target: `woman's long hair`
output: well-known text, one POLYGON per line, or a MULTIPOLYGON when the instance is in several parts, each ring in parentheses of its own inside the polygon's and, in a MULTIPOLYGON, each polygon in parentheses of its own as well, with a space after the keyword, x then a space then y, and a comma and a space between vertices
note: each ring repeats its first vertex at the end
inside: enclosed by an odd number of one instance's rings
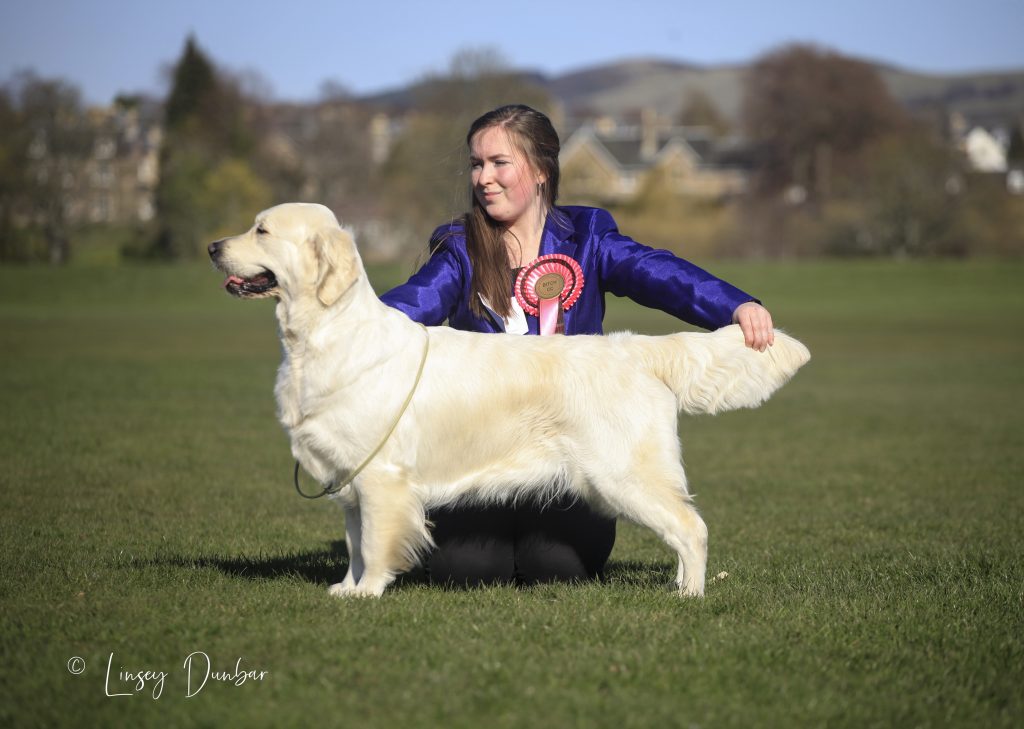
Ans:
MULTIPOLYGON (((481 296, 485 299, 494 312, 505 319, 512 314, 511 300, 513 280, 504 237, 505 227, 487 214, 471 189, 471 209, 463 218, 467 249, 473 270, 470 291, 470 309, 480 316, 486 316, 481 296)), ((474 137, 485 129, 496 127, 504 129, 515 147, 521 152, 528 164, 545 178, 540 189, 546 212, 554 207, 558 192, 560 143, 556 131, 547 116, 525 105, 507 105, 486 113, 473 122, 466 137, 468 147, 474 137)))

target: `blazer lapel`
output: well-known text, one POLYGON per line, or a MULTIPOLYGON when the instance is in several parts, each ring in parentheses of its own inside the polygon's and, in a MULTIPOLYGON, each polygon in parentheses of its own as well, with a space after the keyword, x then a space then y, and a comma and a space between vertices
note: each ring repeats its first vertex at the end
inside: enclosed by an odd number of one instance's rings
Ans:
MULTIPOLYGON (((565 255, 581 263, 576 257, 577 245, 575 241, 575 230, 569 217, 557 209, 548 213, 540 247, 540 255, 558 254, 565 255)), ((563 313, 563 331, 568 334, 573 331, 570 326, 576 306, 563 313)), ((536 317, 529 317, 529 321, 531 333, 537 333, 539 327, 536 317)))
POLYGON ((577 247, 573 237, 575 232, 569 217, 556 210, 548 214, 541 240, 540 255, 561 254, 574 258, 577 247))

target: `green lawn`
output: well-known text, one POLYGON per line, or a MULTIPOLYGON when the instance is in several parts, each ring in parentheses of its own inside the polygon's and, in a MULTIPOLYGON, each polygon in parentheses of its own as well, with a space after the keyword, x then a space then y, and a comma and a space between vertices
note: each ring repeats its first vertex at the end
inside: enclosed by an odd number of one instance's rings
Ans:
MULTIPOLYGON (((4 509, 0 510, 0 726, 690 727, 813 726, 1019 726, 1024 719, 1024 325, 1024 265, 1017 263, 855 263, 716 264, 714 271, 764 299, 784 328, 809 344, 813 362, 761 410, 680 420, 691 484, 710 531, 709 576, 728 571, 700 600, 679 600, 670 588, 675 558, 651 533, 623 524, 606 583, 446 591, 406 580, 377 601, 338 601, 325 594, 345 567, 341 510, 294 495, 288 445, 275 419, 272 386, 279 355, 271 304, 232 300, 209 267, 0 268, 0 449, 4 509), (237 685, 212 680, 189 699, 184 660, 196 650, 209 655, 214 671, 263 670, 264 679, 237 685), (138 695, 118 675, 148 670, 168 672, 157 700, 152 679, 138 695), (68 670, 74 657, 84 659, 80 676, 68 670)), ((608 328, 668 332, 673 320, 610 301, 608 328)), ((378 281, 394 281, 397 271, 379 271, 378 281)), ((204 674, 194 662, 192 691, 204 674)))

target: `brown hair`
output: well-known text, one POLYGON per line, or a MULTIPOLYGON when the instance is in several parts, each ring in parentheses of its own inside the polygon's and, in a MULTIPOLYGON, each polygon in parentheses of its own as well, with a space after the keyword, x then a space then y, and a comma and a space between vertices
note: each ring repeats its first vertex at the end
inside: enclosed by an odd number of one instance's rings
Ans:
MULTIPOLYGON (((470 309, 481 317, 486 315, 480 296, 485 298, 496 314, 504 318, 511 314, 512 272, 509 266, 507 250, 503 237, 505 228, 486 213, 471 190, 471 209, 463 218, 467 250, 473 269, 470 291, 470 309)), ((558 193, 560 144, 557 133, 546 115, 527 106, 518 104, 500 107, 481 116, 473 122, 465 139, 468 147, 477 134, 488 128, 499 127, 507 132, 513 144, 522 152, 530 166, 545 178, 540 190, 547 210, 554 208, 558 193)))

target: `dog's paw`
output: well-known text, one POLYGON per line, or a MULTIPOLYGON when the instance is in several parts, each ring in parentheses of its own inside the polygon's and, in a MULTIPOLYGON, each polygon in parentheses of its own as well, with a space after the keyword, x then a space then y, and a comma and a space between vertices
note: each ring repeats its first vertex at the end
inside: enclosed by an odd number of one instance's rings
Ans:
POLYGON ((686 581, 677 584, 679 596, 684 598, 695 597, 704 597, 704 585, 702 580, 700 581, 686 581))
POLYGON ((356 589, 353 584, 346 582, 332 584, 328 589, 328 595, 335 597, 349 597, 354 595, 356 589))
POLYGON ((328 589, 328 594, 335 597, 350 598, 379 598, 383 593, 383 588, 378 589, 365 585, 355 585, 344 582, 331 585, 328 589))

